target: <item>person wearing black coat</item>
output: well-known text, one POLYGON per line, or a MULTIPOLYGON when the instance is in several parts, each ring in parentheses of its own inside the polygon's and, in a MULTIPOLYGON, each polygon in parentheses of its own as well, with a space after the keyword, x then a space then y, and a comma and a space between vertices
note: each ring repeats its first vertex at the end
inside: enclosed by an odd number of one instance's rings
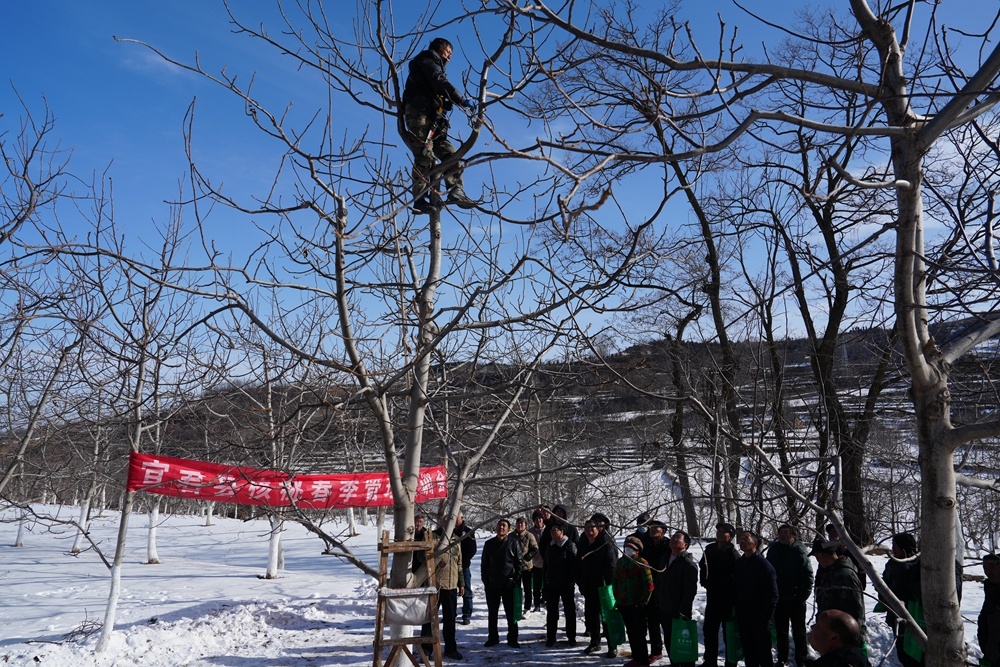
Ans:
MULTIPOLYGON (((453 46, 448 40, 438 37, 431 41, 429 47, 411 60, 402 98, 405 124, 413 137, 410 143, 414 153, 414 164, 412 174, 412 190, 415 210, 419 213, 429 213, 435 205, 434 197, 428 200, 427 195, 432 185, 427 176, 436 164, 435 158, 446 161, 455 156, 456 150, 447 135, 448 123, 445 114, 456 104, 472 109, 476 101, 466 99, 448 79, 445 70, 453 52, 453 46)), ((448 201, 464 208, 475 208, 475 203, 464 194, 461 164, 457 162, 444 175, 449 194, 448 201)))
POLYGON ((486 541, 481 554, 481 574, 484 585, 488 610, 488 638, 484 646, 489 647, 499 643, 498 622, 499 608, 502 603, 507 624, 507 644, 513 647, 519 647, 517 622, 513 622, 515 609, 514 602, 514 586, 520 581, 521 561, 522 556, 520 541, 510 535, 510 523, 506 518, 497 522, 496 536, 486 541))
POLYGON ((617 555, 617 548, 611 535, 593 517, 585 523, 583 535, 577 544, 579 563, 579 574, 577 582, 585 604, 584 620, 585 630, 590 640, 584 652, 588 655, 599 651, 602 625, 599 593, 600 587, 612 584, 617 555))
MULTIPOLYGON (((697 591, 699 572, 698 567, 688 550, 691 540, 690 535, 682 531, 676 531, 671 537, 669 543, 669 554, 662 564, 661 571, 656 573, 654 584, 654 595, 657 599, 657 606, 663 631, 664 644, 669 648, 675 620, 692 618, 693 604, 697 591)), ((680 662, 671 657, 671 667, 693 667, 694 662, 680 662)))
POLYGON ((793 637, 795 663, 800 666, 805 665, 808 657, 806 626, 807 602, 813 588, 813 570, 807 548, 797 538, 796 529, 787 523, 778 528, 777 541, 770 544, 765 557, 773 566, 777 575, 779 598, 774 614, 774 622, 776 634, 778 664, 786 664, 789 659, 789 626, 793 637))
MULTIPOLYGON (((659 520, 655 519, 647 523, 649 540, 643 544, 643 557, 654 570, 662 570, 665 562, 670 554, 669 539, 666 538, 666 524, 659 520)), ((646 608, 647 631, 649 635, 649 649, 650 661, 652 662, 662 657, 664 644, 661 621, 655 590, 646 608)))
POLYGON ((464 514, 460 512, 456 520, 456 526, 453 532, 454 537, 461 540, 460 544, 464 582, 464 591, 462 607, 462 625, 469 625, 473 611, 472 575, 471 562, 478 549, 474 530, 464 523, 464 514))
POLYGON ((546 621, 546 646, 553 646, 556 641, 556 634, 559 618, 559 605, 561 601, 566 620, 565 626, 568 642, 571 646, 576 644, 576 621, 575 588, 579 565, 578 561, 577 546, 564 532, 563 524, 556 522, 550 529, 550 539, 545 556, 544 569, 544 592, 547 610, 546 621))
MULTIPOLYGON (((733 617, 735 600, 735 586, 733 576, 735 565, 740 557, 733 542, 737 532, 730 523, 720 522, 716 527, 716 541, 706 546, 699 564, 700 580, 701 586, 706 589, 706 605, 704 615, 703 633, 705 648, 703 664, 715 667, 718 661, 719 633, 724 623, 733 617)), ((727 661, 725 667, 736 667, 736 663, 727 661)))
POLYGON ((543 534, 538 541, 539 551, 544 561, 548 546, 551 541, 551 535, 550 530, 552 526, 557 524, 561 526, 564 533, 575 545, 579 542, 580 535, 577 527, 568 521, 568 514, 566 509, 563 505, 557 504, 552 509, 545 521, 543 534))
POLYGON ((846 556, 841 556, 836 544, 828 541, 816 540, 810 553, 816 557, 819 565, 815 579, 815 604, 818 612, 834 609, 844 611, 856 619, 860 625, 864 623, 864 603, 861 585, 855 566, 846 556))
POLYGON ((734 577, 736 584, 735 610, 746 667, 773 667, 769 627, 778 599, 777 577, 773 567, 759 552, 760 538, 749 530, 743 530, 739 536, 739 544, 743 554, 734 566, 734 577))
MULTIPOLYGON (((920 563, 916 539, 911 533, 903 532, 894 535, 892 539, 892 558, 888 561, 882 574, 883 580, 896 597, 904 604, 921 601, 920 563)), ((895 636, 897 658, 903 667, 919 667, 923 661, 915 658, 905 651, 905 636, 908 631, 905 623, 901 623, 895 613, 887 608, 886 621, 895 636)))
POLYGON ((1000 556, 993 554, 988 554, 983 559, 983 566, 986 577, 984 584, 984 600, 977 624, 977 636, 984 659, 989 661, 991 665, 1000 666, 1000 556))

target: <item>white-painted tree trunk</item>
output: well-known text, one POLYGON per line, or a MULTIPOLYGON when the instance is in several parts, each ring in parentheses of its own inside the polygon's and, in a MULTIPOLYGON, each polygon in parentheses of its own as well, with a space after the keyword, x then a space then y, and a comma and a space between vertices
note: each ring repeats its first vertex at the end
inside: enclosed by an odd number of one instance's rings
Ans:
POLYGON ((279 560, 283 560, 280 555, 282 549, 281 544, 281 534, 283 530, 283 522, 280 516, 273 514, 270 518, 270 523, 271 527, 269 544, 268 561, 265 579, 272 579, 277 578, 279 569, 279 560))
POLYGON ((111 569, 111 584, 101 633, 95 646, 95 653, 101 653, 107 649, 114 627, 121 588, 121 574, 125 551, 125 546, 128 527, 128 523, 136 492, 128 492, 125 497, 120 521, 115 553, 111 569))
POLYGON ((149 512, 149 523, 147 535, 147 564, 159 564, 160 560, 158 556, 157 547, 157 530, 159 519, 160 501, 157 499, 152 502, 149 512))
POLYGON ((88 493, 80 507, 77 531, 71 551, 72 555, 81 553, 83 546, 84 536, 88 529, 89 523, 89 516, 91 504, 92 493, 88 493))
POLYGON ((359 535, 358 527, 355 518, 355 513, 353 508, 347 508, 347 514, 349 533, 350 536, 355 536, 359 535))
POLYGON ((204 514, 204 526, 207 527, 213 525, 213 521, 216 503, 212 501, 206 503, 204 514))
POLYGON ((26 529, 28 514, 27 510, 22 509, 20 513, 16 538, 13 547, 24 547, 24 536, 26 529))

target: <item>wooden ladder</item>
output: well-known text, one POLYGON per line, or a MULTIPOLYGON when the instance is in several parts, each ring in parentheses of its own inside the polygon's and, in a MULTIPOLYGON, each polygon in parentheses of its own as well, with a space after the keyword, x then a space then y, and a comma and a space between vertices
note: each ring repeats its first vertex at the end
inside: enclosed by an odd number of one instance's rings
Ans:
POLYGON ((437 544, 433 541, 415 541, 389 542, 389 531, 383 531, 381 541, 378 547, 380 552, 379 565, 379 586, 377 598, 373 667, 394 667, 403 655, 416 667, 442 667, 441 638, 438 616, 438 596, 436 584, 436 559, 433 553, 437 544), (431 637, 413 637, 385 638, 387 598, 383 593, 386 589, 388 578, 388 562, 390 554, 419 552, 423 550, 429 579, 427 587, 433 591, 426 593, 431 633, 431 637), (434 663, 424 650, 423 643, 431 643, 433 647, 432 654, 434 663), (386 647, 391 649, 384 663, 381 654, 386 647), (410 649, 411 644, 415 650, 410 649))

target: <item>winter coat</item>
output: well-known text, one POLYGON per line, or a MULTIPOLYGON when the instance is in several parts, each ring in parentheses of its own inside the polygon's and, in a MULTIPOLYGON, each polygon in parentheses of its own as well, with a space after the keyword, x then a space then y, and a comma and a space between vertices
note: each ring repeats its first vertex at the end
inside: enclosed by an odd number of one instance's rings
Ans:
POLYGON ((532 560, 532 567, 535 568, 540 569, 544 566, 544 561, 541 550, 541 545, 542 537, 545 531, 544 527, 540 529, 533 525, 527 530, 535 537, 537 548, 536 552, 532 560))
POLYGON ((807 601, 813 589, 814 580, 813 569, 806 547, 801 541, 795 540, 789 546, 776 541, 770 544, 767 550, 766 558, 773 566, 777 576, 779 600, 803 603, 807 601))
POLYGON ((618 558, 617 549, 613 538, 607 531, 601 530, 591 545, 585 534, 580 539, 577 546, 579 561, 579 570, 578 583, 581 593, 588 595, 596 594, 601 586, 612 583, 615 565, 618 558))
MULTIPOLYGON (((454 590, 464 586, 461 549, 460 544, 456 542, 445 551, 436 557, 436 581, 438 589, 447 590, 454 590)), ((439 538, 441 533, 439 528, 435 533, 439 538)))
POLYGON ((721 548, 716 541, 707 545, 699 563, 700 579, 701 586, 705 588, 707 594, 706 615, 712 614, 719 618, 727 618, 731 615, 735 600, 735 588, 733 574, 736 562, 741 558, 732 542, 721 548))
POLYGON ((699 571, 693 557, 689 552, 684 551, 670 562, 666 563, 662 572, 655 573, 654 582, 654 594, 661 619, 680 617, 690 619, 692 615, 692 606, 697 591, 699 571))
POLYGON ((985 658, 995 665, 1000 664, 1000 585, 987 579, 984 583, 984 603, 978 619, 978 640, 985 658))
MULTIPOLYGON (((411 571, 416 572, 424 567, 426 555, 424 551, 413 551, 411 559, 411 571)), ((416 541, 424 541, 428 539, 429 530, 425 527, 420 529, 415 529, 413 540, 416 541)))
POLYGON ((759 618, 768 618, 772 616, 778 600, 777 578, 773 567, 759 552, 749 556, 743 554, 734 565, 733 576, 736 590, 735 601, 736 612, 741 616, 751 616, 759 618))
POLYGON ((547 589, 563 591, 572 588, 577 580, 578 558, 576 544, 565 535, 558 541, 550 541, 545 559, 544 574, 544 583, 547 589))
POLYGON ((532 569, 533 564, 533 560, 538 553, 538 547, 537 542, 533 534, 527 530, 520 533, 514 532, 513 534, 518 540, 521 546, 522 551, 521 566, 521 571, 528 571, 532 569))
POLYGON ((646 560, 637 556, 633 559, 624 555, 616 563, 613 580, 613 592, 618 607, 645 607, 651 598, 654 587, 652 573, 646 560))
POLYGON ((642 529, 634 532, 626 537, 635 537, 642 543, 643 549, 643 553, 647 553, 652 543, 652 538, 649 533, 648 528, 642 526, 642 529))
MULTIPOLYGON (((553 513, 545 523, 544 531, 538 543, 541 555, 545 560, 547 549, 551 541, 551 526, 557 523, 562 526, 565 536, 569 538, 574 544, 578 543, 580 536, 578 529, 574 525, 554 514, 553 513)), ((552 509, 562 508, 562 505, 557 505, 552 509)))
POLYGON ((853 647, 844 647, 832 651, 810 663, 811 667, 871 667, 869 660, 864 654, 861 649, 853 647))
POLYGON ((446 63, 443 57, 436 51, 428 49, 421 52, 410 61, 408 75, 405 83, 402 100, 405 105, 429 113, 434 113, 443 106, 445 111, 451 109, 453 103, 463 103, 463 95, 449 82, 445 71, 446 63))
MULTIPOLYGON (((887 563, 882 574, 883 580, 896 597, 904 603, 921 600, 920 564, 919 557, 912 560, 899 561, 890 559, 887 563)), ((886 622, 893 631, 897 633, 897 615, 890 608, 886 614, 886 622)))
POLYGON ((520 542, 516 537, 509 533, 505 539, 501 540, 495 536, 485 542, 481 556, 481 576, 483 583, 487 586, 502 588, 512 588, 519 579, 522 556, 520 542))
POLYGON ((832 609, 836 609, 846 612, 855 618, 860 624, 864 624, 864 601, 860 582, 856 571, 853 565, 848 559, 841 557, 828 567, 820 567, 816 575, 815 584, 815 596, 817 613, 832 609))
POLYGON ((453 533, 456 537, 461 538, 462 566, 464 571, 471 568, 471 562, 478 550, 474 531, 464 523, 460 526, 456 526, 453 533))

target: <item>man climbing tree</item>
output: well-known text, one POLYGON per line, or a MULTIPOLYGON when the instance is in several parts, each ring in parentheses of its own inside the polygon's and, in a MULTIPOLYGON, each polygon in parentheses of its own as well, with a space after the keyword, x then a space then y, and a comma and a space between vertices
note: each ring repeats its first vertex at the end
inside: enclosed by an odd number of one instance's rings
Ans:
MULTIPOLYGON (((474 100, 464 98, 454 85, 448 81, 445 68, 453 52, 453 46, 448 40, 439 37, 432 40, 428 49, 421 52, 411 60, 403 94, 404 116, 407 129, 414 135, 415 141, 411 144, 414 154, 412 189, 415 210, 419 213, 428 213, 441 203, 427 176, 436 164, 435 157, 446 163, 457 151, 448 138, 449 123, 447 114, 455 104, 471 109, 476 105, 474 100)), ((475 208, 475 203, 464 193, 461 163, 457 161, 446 169, 444 176, 448 194, 447 201, 465 209, 475 208)))

